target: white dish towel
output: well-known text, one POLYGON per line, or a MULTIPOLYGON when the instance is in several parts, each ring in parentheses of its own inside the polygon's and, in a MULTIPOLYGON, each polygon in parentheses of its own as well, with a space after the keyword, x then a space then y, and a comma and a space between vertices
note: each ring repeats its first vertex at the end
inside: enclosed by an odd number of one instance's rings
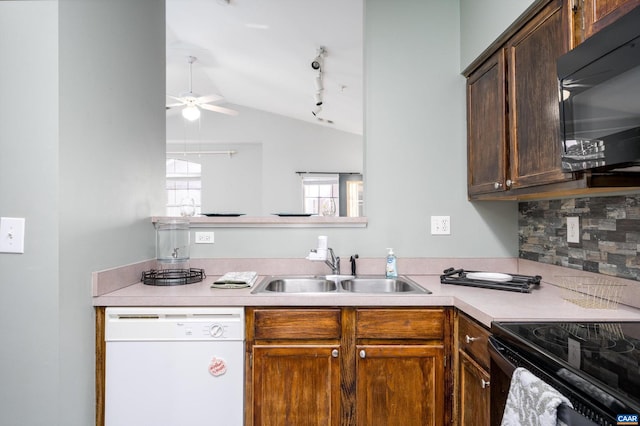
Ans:
POLYGON ((516 368, 513 374, 502 420, 501 426, 555 426, 564 422, 558 422, 557 415, 557 408, 562 403, 572 406, 569 400, 559 392, 524 368, 516 368))
POLYGON ((256 281, 258 276, 257 272, 253 271, 243 271, 241 272, 229 272, 220 277, 219 279, 215 280, 211 286, 211 288, 228 288, 235 289, 240 288, 251 287, 256 281))

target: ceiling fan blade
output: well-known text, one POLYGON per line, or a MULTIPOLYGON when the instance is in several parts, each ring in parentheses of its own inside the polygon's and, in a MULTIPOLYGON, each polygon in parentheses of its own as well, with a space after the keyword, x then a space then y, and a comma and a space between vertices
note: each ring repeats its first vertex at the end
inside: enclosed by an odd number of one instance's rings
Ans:
POLYGON ((167 109, 171 108, 186 105, 182 102, 177 103, 167 104, 166 107, 167 109))
POLYGON ((180 102, 182 104, 184 104, 184 102, 183 98, 174 96, 172 95, 167 94, 166 97, 180 102))
POLYGON ((215 94, 205 96, 201 96, 196 99, 196 103, 198 104, 202 104, 212 102, 218 101, 224 99, 222 96, 215 94))
POLYGON ((198 106, 202 108, 207 110, 235 116, 238 115, 238 111, 233 110, 228 108, 221 107, 216 105, 204 104, 199 104, 198 106))

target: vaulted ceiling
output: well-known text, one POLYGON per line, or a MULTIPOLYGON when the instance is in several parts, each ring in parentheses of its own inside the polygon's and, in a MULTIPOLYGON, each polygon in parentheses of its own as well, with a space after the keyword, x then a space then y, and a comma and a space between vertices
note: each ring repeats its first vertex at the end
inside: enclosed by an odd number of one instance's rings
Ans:
MULTIPOLYGON (((189 90, 189 69, 187 58, 194 55, 198 59, 193 65, 193 92, 202 95, 218 94, 225 98, 215 104, 232 108, 234 104, 282 115, 362 135, 363 119, 363 0, 166 0, 167 44, 167 94, 178 95, 189 90), (326 50, 323 66, 322 111, 314 117, 317 72, 310 66, 322 45, 326 50)), ((202 120, 215 112, 203 111, 202 120)))

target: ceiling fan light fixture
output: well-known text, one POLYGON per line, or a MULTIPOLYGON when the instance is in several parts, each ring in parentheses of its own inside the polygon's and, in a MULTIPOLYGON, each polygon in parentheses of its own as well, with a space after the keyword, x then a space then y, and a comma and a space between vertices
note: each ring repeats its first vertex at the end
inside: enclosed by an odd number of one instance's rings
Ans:
POLYGON ((198 107, 191 105, 193 106, 186 106, 182 111, 182 115, 186 120, 190 121, 194 121, 200 118, 200 111, 198 107))

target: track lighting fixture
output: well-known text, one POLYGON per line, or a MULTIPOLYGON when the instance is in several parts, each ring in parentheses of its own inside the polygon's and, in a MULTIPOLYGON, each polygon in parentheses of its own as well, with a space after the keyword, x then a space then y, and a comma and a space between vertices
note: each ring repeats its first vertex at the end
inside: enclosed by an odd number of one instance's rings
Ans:
POLYGON ((322 45, 318 50, 316 56, 311 63, 311 67, 315 70, 322 71, 323 61, 324 56, 326 52, 325 48, 322 45))
POLYGON ((315 86, 317 91, 320 91, 324 89, 323 85, 323 81, 322 72, 319 72, 315 79, 315 86))
POLYGON ((326 49, 322 46, 320 46, 317 51, 317 55, 311 63, 311 68, 317 72, 314 80, 315 86, 316 91, 314 95, 315 107, 312 111, 312 115, 316 116, 322 111, 321 105, 323 105, 323 96, 324 90, 323 75, 324 57, 326 53, 326 49))

